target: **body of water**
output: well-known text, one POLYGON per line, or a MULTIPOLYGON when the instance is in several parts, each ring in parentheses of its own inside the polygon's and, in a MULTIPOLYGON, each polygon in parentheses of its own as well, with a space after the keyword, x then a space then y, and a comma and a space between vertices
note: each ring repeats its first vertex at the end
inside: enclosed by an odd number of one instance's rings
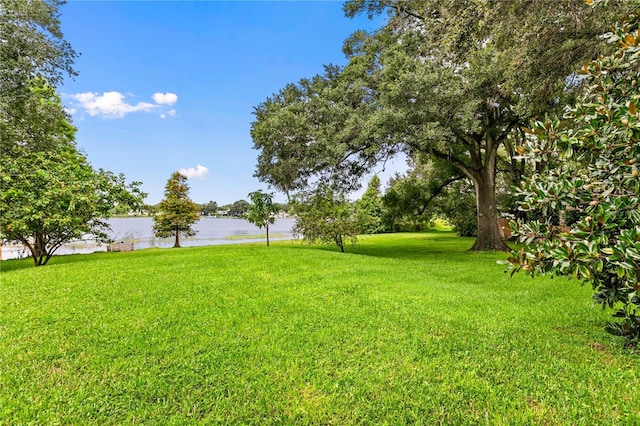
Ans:
MULTIPOLYGON (((215 218, 203 217, 193 227, 197 232, 194 237, 186 238, 181 237, 180 242, 182 247, 226 244, 266 241, 266 231, 257 227, 245 220, 232 218, 215 218)), ((174 238, 158 239, 153 236, 153 219, 148 217, 130 217, 126 218, 113 218, 108 221, 111 227, 108 235, 114 242, 132 242, 135 250, 153 247, 167 248, 173 246, 174 238)), ((101 251, 106 251, 106 244, 98 244, 89 237, 83 240, 74 241, 66 244, 56 251, 55 255, 86 253, 101 251)), ((292 229, 296 220, 288 218, 279 218, 269 226, 270 241, 294 239, 292 229)), ((29 252, 21 245, 4 245, 2 249, 2 259, 29 257, 29 252)))

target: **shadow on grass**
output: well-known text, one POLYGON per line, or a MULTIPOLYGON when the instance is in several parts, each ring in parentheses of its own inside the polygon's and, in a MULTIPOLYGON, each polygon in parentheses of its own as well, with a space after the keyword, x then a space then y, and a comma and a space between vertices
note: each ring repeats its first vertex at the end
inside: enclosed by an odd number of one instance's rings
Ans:
MULTIPOLYGON (((444 259, 448 261, 457 260, 463 262, 468 260, 468 256, 475 256, 483 254, 469 251, 474 242, 474 238, 460 237, 452 231, 425 231, 403 233, 383 234, 361 237, 356 245, 346 245, 344 255, 351 255, 415 261, 444 259)), ((47 266, 70 264, 81 262, 91 262, 121 259, 126 256, 147 257, 153 257, 161 253, 177 253, 187 250, 218 250, 237 245, 216 245, 208 246, 187 247, 179 249, 169 249, 151 248, 124 253, 115 253, 97 252, 89 254, 75 254, 55 256, 50 260, 47 266)), ((338 248, 334 245, 319 245, 307 244, 297 241, 285 241, 283 246, 300 250, 310 250, 341 254, 338 248)), ((0 272, 7 272, 25 269, 34 268, 33 260, 29 258, 7 260, 0 262, 0 272)), ((253 241, 246 244, 259 244, 253 241)))
MULTIPOLYGON (((45 268, 48 266, 81 262, 85 262, 88 260, 88 256, 92 256, 92 259, 96 259, 93 257, 99 253, 92 253, 90 254, 74 254, 53 256, 48 262, 47 264, 39 266, 38 268, 45 268)), ((0 272, 7 272, 25 269, 35 268, 33 258, 29 257, 19 259, 11 259, 5 260, 0 263, 0 272)))
POLYGON ((0 273, 7 272, 24 269, 33 268, 34 264, 33 259, 29 258, 24 258, 22 259, 14 259, 4 260, 0 262, 0 273))
MULTIPOLYGON (((79 263, 80 262, 91 262, 103 260, 106 260, 115 256, 129 255, 133 253, 139 253, 142 251, 133 252, 119 253, 96 252, 92 253, 79 253, 60 255, 55 255, 50 259, 46 265, 40 266, 36 268, 45 268, 51 266, 79 263)), ((26 257, 21 259, 10 259, 0 262, 0 272, 7 272, 26 269, 35 268, 33 258, 29 257, 26 257)))
MULTIPOLYGON (((91 253, 73 253, 61 255, 55 255, 49 260, 47 264, 37 268, 44 268, 51 266, 79 263, 79 262, 92 263, 98 261, 102 261, 121 260, 127 256, 144 257, 154 257, 161 253, 166 254, 177 254, 181 252, 195 250, 206 250, 215 247, 224 247, 228 245, 214 245, 210 246, 195 246, 175 248, 165 248, 153 247, 127 252, 117 252, 111 253, 102 251, 98 251, 91 253)), ((0 273, 34 268, 34 260, 30 257, 26 257, 21 259, 8 259, 0 262, 0 273)), ((247 244, 262 244, 252 241, 248 241, 247 244)))
MULTIPOLYGON (((426 231, 422 232, 383 234, 361 237, 355 245, 345 245, 345 254, 395 259, 412 260, 421 260, 427 258, 448 257, 462 255, 463 258, 465 253, 474 254, 468 250, 473 246, 474 238, 460 237, 450 231, 426 231)), ((296 247, 301 249, 316 250, 339 253, 339 249, 335 246, 323 245, 311 245, 303 244, 296 247)))

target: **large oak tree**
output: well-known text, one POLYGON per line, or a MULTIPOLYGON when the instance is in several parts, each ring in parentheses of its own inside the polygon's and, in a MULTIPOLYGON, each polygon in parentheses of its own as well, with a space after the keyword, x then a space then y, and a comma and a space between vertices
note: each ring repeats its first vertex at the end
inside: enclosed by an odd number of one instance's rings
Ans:
POLYGON ((358 31, 344 45, 350 63, 342 69, 329 66, 324 74, 288 87, 256 108, 252 133, 256 149, 260 150, 257 176, 283 190, 324 180, 323 174, 354 182, 377 163, 402 150, 411 155, 421 153, 436 157, 456 167, 473 182, 476 194, 478 231, 473 250, 506 250, 497 225, 496 174, 501 156, 505 157, 505 164, 514 166, 515 146, 522 134, 521 129, 531 118, 557 110, 578 83, 572 76, 576 65, 595 56, 602 48, 595 36, 606 31, 602 12, 596 16, 583 2, 567 0, 550 3, 521 0, 472 2, 456 0, 396 1, 376 1, 354 0, 344 4, 347 15, 389 13, 388 23, 372 35, 358 31))

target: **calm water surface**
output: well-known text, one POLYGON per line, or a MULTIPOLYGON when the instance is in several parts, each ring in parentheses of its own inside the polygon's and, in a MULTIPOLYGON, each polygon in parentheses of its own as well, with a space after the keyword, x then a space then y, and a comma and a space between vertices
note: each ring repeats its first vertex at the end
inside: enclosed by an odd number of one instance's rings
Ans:
MULTIPOLYGON (((193 227, 197 232, 194 237, 180 239, 181 246, 185 247, 266 241, 265 230, 259 228, 243 219, 225 218, 211 218, 205 217, 198 221, 193 227)), ((111 239, 115 241, 134 242, 134 250, 154 247, 173 247, 174 238, 160 239, 153 237, 153 219, 146 217, 138 218, 113 218, 108 221, 111 226, 111 231, 107 233, 111 239)), ((56 255, 79 253, 89 253, 97 251, 106 251, 106 244, 97 244, 89 238, 85 241, 76 241, 65 245, 56 251, 56 255)), ((295 223, 295 219, 285 218, 278 218, 269 228, 270 240, 294 239, 292 229, 295 223)), ((26 257, 30 254, 21 246, 10 245, 2 247, 2 259, 26 257)))

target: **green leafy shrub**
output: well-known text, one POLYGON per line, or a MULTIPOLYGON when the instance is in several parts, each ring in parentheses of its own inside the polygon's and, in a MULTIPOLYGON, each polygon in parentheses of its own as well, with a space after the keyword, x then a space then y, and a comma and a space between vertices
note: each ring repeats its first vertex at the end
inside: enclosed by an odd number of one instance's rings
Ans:
POLYGON ((344 195, 338 194, 331 188, 325 185, 320 185, 316 190, 309 193, 300 192, 292 204, 296 218, 296 223, 293 230, 295 234, 302 236, 303 240, 310 243, 324 243, 335 244, 343 253, 347 242, 356 243, 359 230, 354 208, 344 195))
POLYGON ((632 345, 640 342, 640 180, 638 166, 640 159, 640 91, 637 84, 640 79, 640 20, 637 11, 615 26, 604 38, 616 48, 613 53, 585 65, 579 72, 584 78, 584 92, 574 107, 565 109, 564 120, 536 122, 528 132, 532 136, 520 150, 526 157, 534 161, 546 161, 551 158, 560 159, 559 166, 544 175, 534 174, 520 192, 523 198, 521 208, 528 211, 539 210, 548 218, 563 211, 569 211, 577 219, 568 232, 556 226, 549 220, 540 220, 518 226, 519 240, 527 245, 511 254, 512 271, 525 271, 531 274, 553 274, 574 277, 593 286, 595 302, 617 310, 613 316, 619 320, 606 326, 608 331, 628 339, 632 345))

